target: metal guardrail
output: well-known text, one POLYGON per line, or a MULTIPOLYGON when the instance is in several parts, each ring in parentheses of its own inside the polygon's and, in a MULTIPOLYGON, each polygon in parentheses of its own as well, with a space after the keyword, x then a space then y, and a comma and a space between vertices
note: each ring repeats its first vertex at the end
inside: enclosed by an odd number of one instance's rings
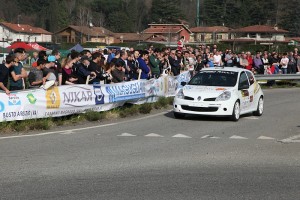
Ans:
POLYGON ((300 80, 300 74, 273 74, 271 75, 255 75, 255 79, 259 81, 260 80, 300 80))

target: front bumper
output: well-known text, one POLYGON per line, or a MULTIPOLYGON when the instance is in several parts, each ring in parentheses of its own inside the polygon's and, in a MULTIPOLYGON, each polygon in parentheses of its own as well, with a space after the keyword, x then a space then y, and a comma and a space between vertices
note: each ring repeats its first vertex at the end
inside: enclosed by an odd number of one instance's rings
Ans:
POLYGON ((173 104, 173 111, 178 113, 191 114, 201 115, 220 116, 228 116, 232 115, 234 103, 233 104, 231 100, 223 101, 208 101, 210 102, 204 101, 193 101, 189 100, 181 99, 175 97, 173 104))

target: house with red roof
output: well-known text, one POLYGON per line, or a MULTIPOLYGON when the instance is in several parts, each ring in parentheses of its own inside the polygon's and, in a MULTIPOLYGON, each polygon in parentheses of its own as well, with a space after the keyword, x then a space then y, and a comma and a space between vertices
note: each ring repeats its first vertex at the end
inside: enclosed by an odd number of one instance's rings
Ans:
POLYGON ((272 45, 275 43, 288 43, 285 38, 289 31, 281 29, 276 26, 260 25, 252 25, 254 26, 249 26, 237 29, 230 30, 230 35, 228 39, 221 40, 222 42, 233 43, 231 42, 240 43, 260 44, 262 45, 272 45))
POLYGON ((190 29, 193 32, 194 42, 201 43, 207 43, 205 44, 217 43, 221 40, 228 39, 229 35, 230 28, 223 26, 213 26, 209 27, 194 27, 190 29))
POLYGON ((81 43, 92 42, 103 43, 108 44, 115 43, 115 40, 114 33, 109 30, 102 27, 86 26, 81 26, 69 25, 69 26, 55 33, 54 34, 54 41, 57 43, 81 43))
POLYGON ((151 34, 152 36, 146 41, 160 42, 164 42, 172 44, 177 43, 177 42, 183 35, 185 38, 185 42, 192 42, 193 38, 190 37, 192 33, 192 32, 186 25, 182 24, 149 24, 149 28, 145 29, 141 34, 151 34))
POLYGON ((5 22, 0 22, 0 39, 3 41, 16 42, 14 41, 33 42, 52 42, 52 33, 38 27, 34 27, 30 25, 26 24, 16 24, 5 22))

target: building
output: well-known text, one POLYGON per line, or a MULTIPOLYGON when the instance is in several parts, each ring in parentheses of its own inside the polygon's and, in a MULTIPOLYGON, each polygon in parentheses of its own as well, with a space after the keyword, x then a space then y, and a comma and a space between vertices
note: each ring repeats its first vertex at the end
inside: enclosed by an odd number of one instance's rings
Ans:
POLYGON ((108 44, 115 43, 114 33, 102 27, 98 27, 82 26, 69 25, 69 26, 55 33, 54 34, 54 42, 57 43, 82 43, 91 42, 108 44))
POLYGON ((209 44, 217 43, 222 40, 230 38, 229 37, 229 32, 231 29, 227 27, 223 26, 213 26, 211 27, 194 27, 190 29, 193 32, 194 42, 198 43, 209 44))
POLYGON ((52 33, 45 30, 44 29, 25 24, 14 24, 6 22, 0 22, 0 39, 3 41, 16 42, 14 41, 33 42, 52 42, 52 33))
POLYGON ((228 39, 227 40, 225 39, 221 41, 223 42, 241 44, 246 43, 250 44, 263 45, 270 45, 282 43, 288 43, 285 38, 285 35, 289 33, 287 30, 279 29, 279 28, 275 26, 259 25, 255 25, 253 26, 249 26, 237 29, 234 29, 230 31, 230 35, 228 39))
POLYGON ((193 38, 190 37, 192 33, 191 31, 186 25, 182 24, 149 24, 149 28, 145 29, 142 33, 143 34, 149 34, 153 36, 149 38, 150 40, 148 41, 155 41, 176 44, 179 39, 183 36, 185 37, 185 42, 193 42, 193 38))
POLYGON ((115 43, 136 43, 145 42, 152 38, 152 34, 135 33, 115 33, 114 35, 115 39, 115 43))
POLYGON ((294 37, 292 38, 286 38, 286 39, 289 43, 289 45, 300 46, 300 37, 294 37))

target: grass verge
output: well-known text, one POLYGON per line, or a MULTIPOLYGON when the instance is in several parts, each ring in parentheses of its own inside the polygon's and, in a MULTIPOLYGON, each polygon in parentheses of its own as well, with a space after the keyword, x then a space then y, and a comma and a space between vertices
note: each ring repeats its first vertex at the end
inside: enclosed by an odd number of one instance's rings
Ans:
POLYGON ((34 119, 19 121, 4 122, 0 122, 0 134, 15 133, 22 132, 26 132, 38 130, 48 130, 52 128, 67 125, 75 125, 89 121, 92 122, 98 121, 115 119, 138 115, 141 114, 146 114, 150 113, 154 109, 159 109, 166 108, 173 103, 173 97, 160 97, 157 102, 153 103, 147 103, 139 105, 127 105, 107 111, 102 112, 88 111, 84 113, 80 114, 75 114, 67 116, 52 118, 34 119))

